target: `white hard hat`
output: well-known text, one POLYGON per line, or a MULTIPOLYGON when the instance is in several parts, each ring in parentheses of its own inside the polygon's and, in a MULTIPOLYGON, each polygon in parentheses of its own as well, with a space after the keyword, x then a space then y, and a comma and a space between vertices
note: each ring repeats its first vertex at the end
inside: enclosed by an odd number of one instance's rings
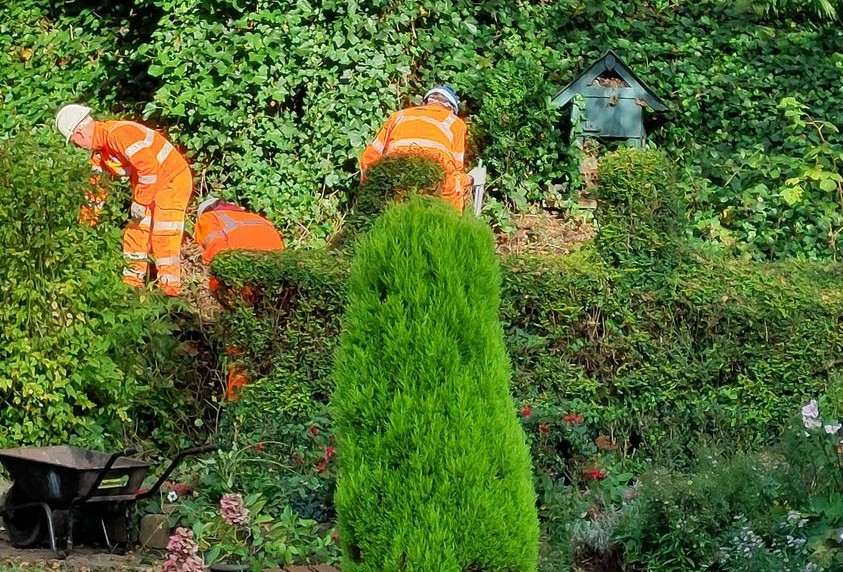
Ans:
POLYGON ((76 130, 85 119, 91 116, 91 108, 84 105, 76 104, 68 104, 61 108, 56 115, 56 127, 60 133, 64 136, 67 142, 76 130))
POLYGON ((200 203, 197 209, 197 217, 202 215, 205 211, 219 201, 221 200, 215 197, 211 197, 206 199, 200 203))
POLYGON ((428 91, 423 98, 423 102, 426 103, 431 96, 437 95, 442 97, 447 101, 449 106, 456 115, 459 111, 459 99, 455 91, 447 85, 437 85, 428 91))

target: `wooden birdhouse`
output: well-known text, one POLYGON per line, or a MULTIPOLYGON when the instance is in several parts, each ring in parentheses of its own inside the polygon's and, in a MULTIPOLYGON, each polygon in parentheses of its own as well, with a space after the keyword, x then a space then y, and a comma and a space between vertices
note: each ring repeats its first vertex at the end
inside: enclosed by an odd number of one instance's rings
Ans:
POLYGON ((581 147, 587 138, 622 139, 636 147, 643 147, 646 142, 643 109, 648 107, 657 112, 667 111, 667 107, 622 60, 614 51, 608 50, 589 68, 553 97, 552 104, 563 107, 573 100, 572 111, 572 135, 581 147))

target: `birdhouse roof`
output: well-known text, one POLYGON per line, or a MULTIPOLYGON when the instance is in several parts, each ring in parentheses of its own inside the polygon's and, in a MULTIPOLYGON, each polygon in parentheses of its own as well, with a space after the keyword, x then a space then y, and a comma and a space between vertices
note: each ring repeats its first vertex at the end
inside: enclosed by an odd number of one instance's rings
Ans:
POLYGON ((593 85, 595 80, 609 76, 616 76, 625 82, 627 87, 636 90, 635 96, 646 102, 654 111, 665 111, 669 108, 652 91, 613 50, 609 49, 593 64, 567 86, 556 94, 552 100, 553 104, 561 107, 566 105, 578 94, 586 93, 588 87, 593 85))

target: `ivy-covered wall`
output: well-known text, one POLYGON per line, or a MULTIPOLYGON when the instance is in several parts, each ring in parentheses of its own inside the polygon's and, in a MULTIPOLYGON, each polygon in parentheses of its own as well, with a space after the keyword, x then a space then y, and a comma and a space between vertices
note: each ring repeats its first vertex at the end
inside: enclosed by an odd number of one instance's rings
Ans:
MULTIPOLYGON (((795 96, 811 118, 843 125, 840 107, 843 33, 838 23, 819 13, 820 0, 743 2, 642 0, 631 2, 566 0, 553 2, 376 0, 371 2, 284 0, 143 0, 97 3, 84 7, 33 0, 12 0, 0 29, 0 90, 4 132, 47 122, 65 100, 82 100, 109 109, 162 124, 193 158, 202 192, 220 192, 265 213, 282 227, 289 241, 321 242, 337 228, 355 178, 357 156, 389 111, 416 101, 432 83, 449 82, 461 93, 472 133, 471 160, 482 158, 491 167, 491 196, 520 206, 547 196, 547 184, 575 178, 574 161, 568 155, 566 113, 547 108, 546 99, 611 46, 670 106, 670 113, 650 119, 651 141, 682 162, 690 177, 691 216, 698 236, 766 258, 797 254, 823 258, 836 250, 835 231, 842 224, 836 196, 840 181, 830 179, 820 188, 821 173, 839 173, 840 138, 831 128, 796 122, 779 103, 795 96), (805 176, 804 196, 786 181, 805 176)), ((489 212, 501 214, 494 201, 489 212)))

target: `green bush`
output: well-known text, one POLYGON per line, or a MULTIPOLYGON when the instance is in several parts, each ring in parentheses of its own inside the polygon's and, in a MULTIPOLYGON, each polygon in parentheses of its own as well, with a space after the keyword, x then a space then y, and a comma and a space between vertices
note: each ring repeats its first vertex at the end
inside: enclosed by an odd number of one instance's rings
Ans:
POLYGON ((500 570, 536 570, 538 531, 528 453, 508 388, 510 370, 498 317, 500 274, 494 256, 492 234, 481 222, 460 216, 439 200, 422 198, 389 209, 359 246, 351 278, 342 338, 335 362, 336 390, 331 403, 338 427, 339 473, 336 501, 345 556, 344 570, 500 570))
MULTIPOLYGON (((623 440, 658 451, 658 444, 677 420, 690 441, 723 433, 743 444, 768 440, 770 430, 783 424, 782 411, 799 403, 804 397, 841 383, 837 367, 843 336, 836 319, 843 309, 839 271, 834 267, 801 260, 766 264, 697 255, 689 256, 660 286, 640 287, 624 282, 625 271, 609 267, 592 251, 588 249, 563 258, 525 257, 504 259, 501 313, 508 351, 514 364, 513 390, 518 402, 535 405, 584 402, 593 418, 614 428, 623 440)), ((233 253, 214 267, 226 284, 252 284, 263 293, 253 305, 238 304, 223 317, 222 344, 232 341, 247 350, 244 362, 261 375, 275 379, 274 392, 279 395, 290 387, 303 387, 302 393, 324 401, 332 388, 329 372, 347 288, 348 259, 340 254, 285 253, 263 257, 258 265, 251 256, 233 253)), ((265 407, 287 409, 291 401, 285 400, 265 407)))
POLYGON ((647 470, 634 488, 631 501, 624 506, 613 540, 623 545, 626 564, 629 570, 685 571, 691 569, 714 569, 728 571, 768 571, 837 570, 843 559, 843 549, 832 538, 843 523, 843 500, 839 497, 843 486, 843 463, 836 451, 840 437, 824 433, 822 426, 809 431, 800 423, 790 425, 779 442, 758 452, 739 451, 726 445, 714 450, 701 450, 687 471, 664 467, 647 470))
POLYGON ((152 86, 146 73, 147 63, 138 59, 135 46, 143 41, 159 15, 149 8, 147 0, 120 2, 97 0, 80 5, 72 2, 59 3, 42 0, 11 0, 4 3, 4 14, 0 24, 0 104, 0 133, 7 135, 39 125, 52 123, 55 114, 63 104, 73 102, 87 103, 104 114, 112 107, 125 108, 151 95, 152 86))
POLYGON ((367 178, 350 197, 350 208, 343 223, 340 235, 331 242, 336 246, 349 244, 355 237, 368 230, 379 215, 396 199, 403 200, 414 195, 441 195, 441 185, 445 175, 444 168, 435 160, 420 154, 404 154, 383 157, 369 169, 367 178))
POLYGON ((0 356, 0 424, 0 447, 73 441, 102 448, 139 435, 149 437, 156 424, 171 428, 180 415, 148 407, 152 405, 172 407, 181 401, 170 394, 168 399, 158 399, 171 391, 175 342, 166 306, 153 294, 141 297, 121 282, 120 200, 115 196, 96 229, 78 224, 77 218, 90 173, 84 154, 65 146, 49 134, 45 138, 18 137, 0 142, 0 356))
POLYGON ((676 264, 684 239, 684 225, 685 206, 674 168, 663 151, 626 148, 608 154, 601 159, 600 183, 596 191, 598 206, 596 217, 599 228, 595 244, 599 253, 614 267, 623 267, 626 272, 645 273, 646 278, 653 271, 669 269, 676 264))

